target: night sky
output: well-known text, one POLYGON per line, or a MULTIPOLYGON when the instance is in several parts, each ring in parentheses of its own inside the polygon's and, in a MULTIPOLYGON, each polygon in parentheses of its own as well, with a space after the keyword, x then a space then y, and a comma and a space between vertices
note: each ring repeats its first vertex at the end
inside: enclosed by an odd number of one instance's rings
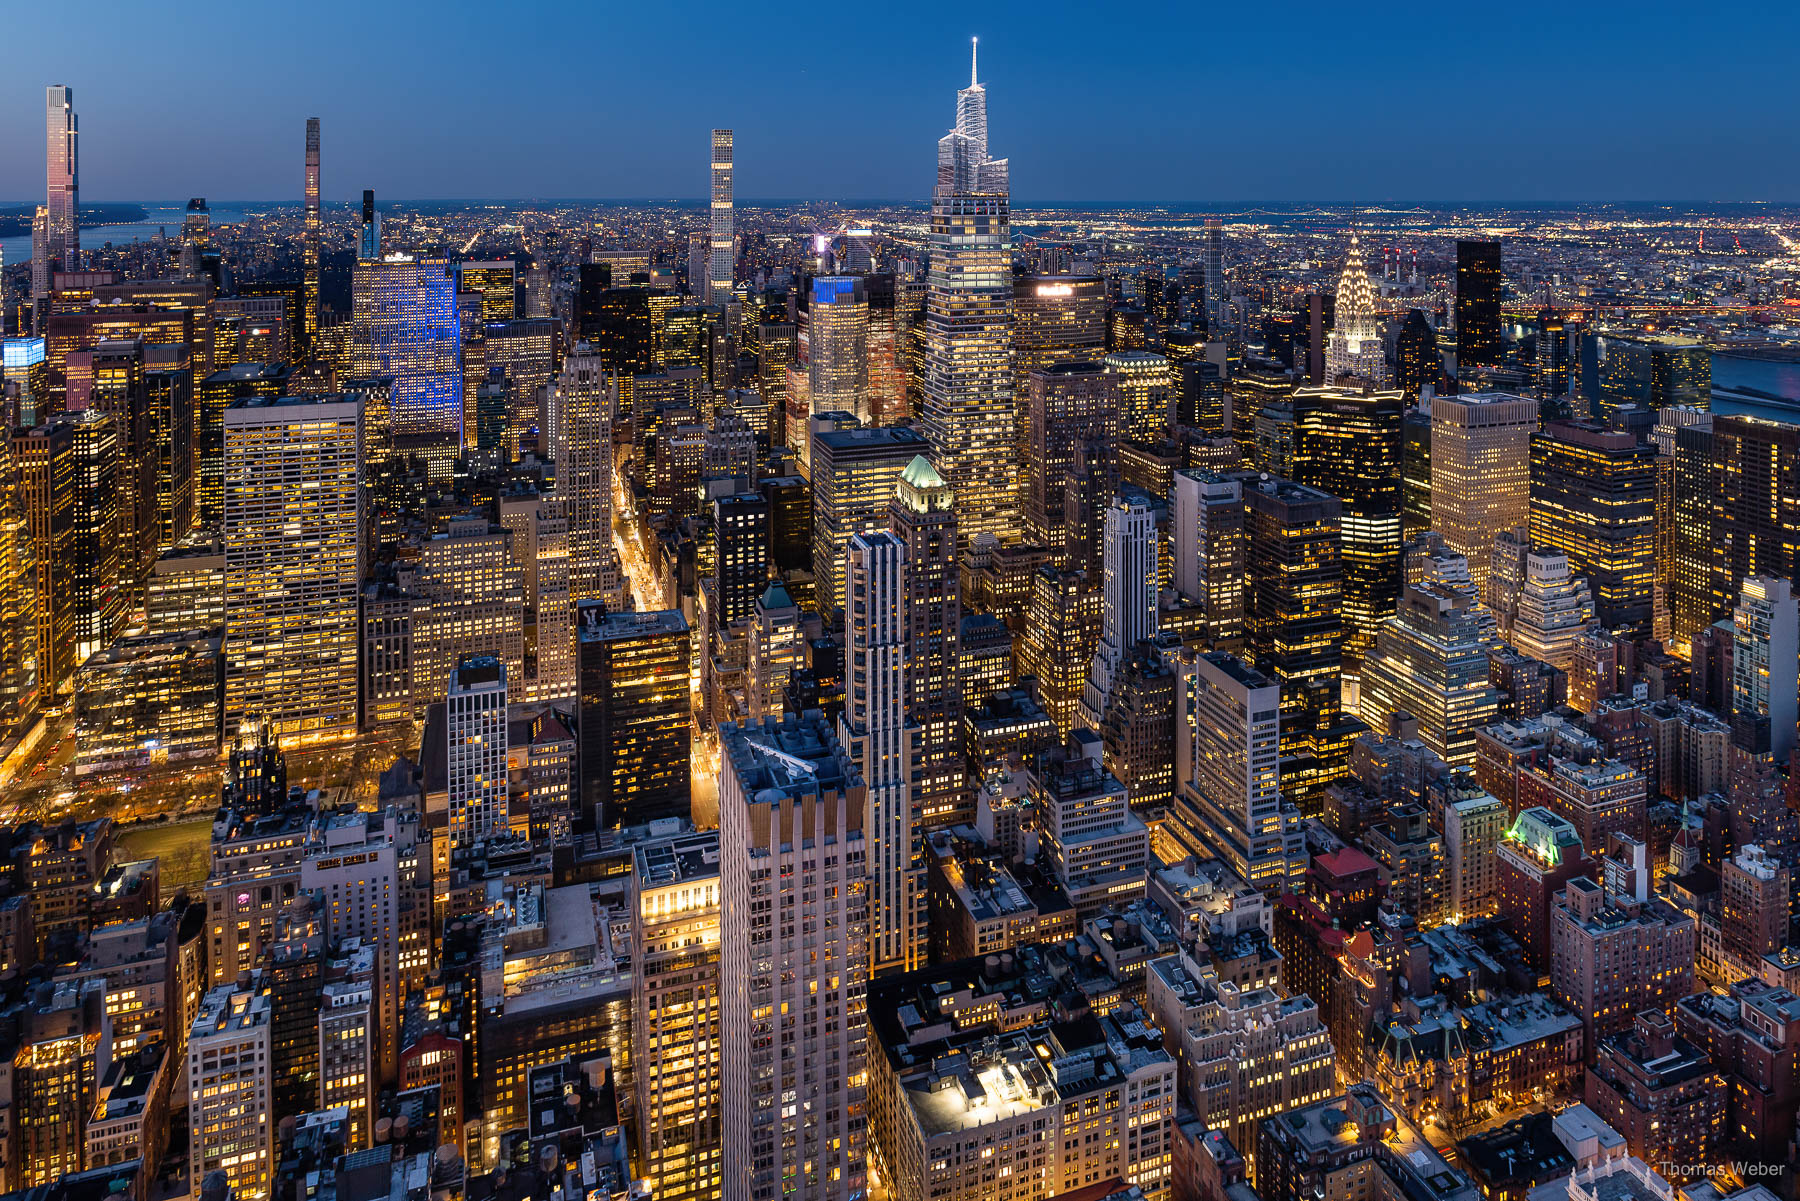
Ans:
POLYGON ((344 202, 368 186, 385 198, 701 197, 710 126, 736 128, 739 198, 924 199, 930 191, 936 139, 953 121, 954 90, 967 82, 968 36, 981 36, 994 154, 1011 157, 1015 201, 1470 200, 1800 200, 1800 109, 1791 90, 1800 5, 1389 3, 903 3, 820 5, 684 2, 216 2, 55 4, 16 1, 5 14, 6 69, 0 72, 0 202, 41 200, 43 85, 72 85, 82 124, 83 201, 210 197, 217 201, 299 198, 305 117, 322 117, 325 199, 344 202))

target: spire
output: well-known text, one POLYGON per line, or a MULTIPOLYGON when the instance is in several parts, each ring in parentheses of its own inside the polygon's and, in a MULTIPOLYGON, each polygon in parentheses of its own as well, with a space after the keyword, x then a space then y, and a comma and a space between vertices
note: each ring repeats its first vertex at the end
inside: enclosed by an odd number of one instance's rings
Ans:
POLYGON ((978 87, 977 68, 978 37, 972 38, 971 55, 971 77, 970 88, 978 87))

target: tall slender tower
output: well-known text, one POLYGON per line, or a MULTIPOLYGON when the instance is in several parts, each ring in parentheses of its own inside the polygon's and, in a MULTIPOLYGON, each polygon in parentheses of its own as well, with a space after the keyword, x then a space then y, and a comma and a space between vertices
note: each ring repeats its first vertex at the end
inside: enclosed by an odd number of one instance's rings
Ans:
POLYGON ((1155 517, 1146 498, 1115 496, 1104 513, 1103 587, 1101 636, 1083 695, 1080 716, 1084 724, 1096 731, 1100 728, 1121 664, 1139 642, 1153 637, 1157 631, 1158 545, 1155 517))
POLYGON ((306 123, 305 158, 305 208, 303 250, 304 276, 303 323, 304 343, 309 357, 318 331, 320 284, 320 245, 321 227, 320 204, 320 119, 312 116, 306 123))
POLYGON ((983 532, 1016 541, 1020 526, 1012 455, 1013 431, 1011 348, 1013 326, 1008 163, 989 158, 985 90, 977 81, 972 50, 970 86, 958 92, 956 127, 939 142, 938 171, 932 206, 930 270, 927 283, 925 369, 922 426, 931 445, 934 464, 953 487, 962 517, 960 535, 964 543, 983 532))
POLYGON ((974 819, 972 791, 968 788, 962 740, 963 695, 958 674, 961 615, 955 508, 952 490, 923 455, 916 456, 901 475, 890 511, 892 532, 904 544, 907 569, 909 712, 919 731, 913 802, 927 828, 974 819))
POLYGON ((49 295, 54 270, 74 270, 79 266, 78 201, 78 119, 73 107, 73 90, 58 84, 46 87, 46 191, 45 218, 42 241, 34 247, 33 296, 41 297, 49 295))
POLYGON ((732 295, 735 257, 733 205, 734 143, 733 131, 729 129, 714 129, 711 134, 711 196, 710 253, 707 296, 708 304, 725 304, 732 295))
POLYGON ((872 841, 869 850, 870 971, 911 971, 924 963, 921 908, 924 896, 921 830, 913 802, 912 771, 918 729, 905 718, 908 695, 907 645, 908 603, 906 551, 900 540, 885 531, 852 536, 846 558, 847 577, 845 707, 840 718, 839 739, 867 785, 867 825, 872 841))
POLYGON ((1204 302, 1208 339, 1220 340, 1225 336, 1229 315, 1229 301, 1223 276, 1223 239, 1221 223, 1218 218, 1207 218, 1204 227, 1203 260, 1204 302))
POLYGON ((1341 375, 1354 375, 1380 387, 1386 383, 1387 372, 1380 320, 1375 310, 1374 289, 1356 231, 1352 229, 1345 262, 1336 294, 1335 325, 1327 340, 1325 383, 1334 383, 1341 375))
POLYGON ((569 583, 571 603, 607 598, 614 555, 611 526, 613 470, 610 432, 617 406, 617 384, 606 376, 600 357, 587 343, 579 343, 567 357, 553 387, 562 427, 561 444, 558 453, 556 498, 568 522, 569 583))

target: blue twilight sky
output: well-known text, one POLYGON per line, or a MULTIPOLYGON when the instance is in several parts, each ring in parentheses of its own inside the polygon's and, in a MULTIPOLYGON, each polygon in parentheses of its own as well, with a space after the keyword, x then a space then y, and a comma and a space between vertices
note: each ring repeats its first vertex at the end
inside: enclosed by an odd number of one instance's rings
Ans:
POLYGON ((0 19, 0 202, 42 197, 42 86, 72 85, 81 119, 83 200, 298 198, 305 117, 322 117, 324 196, 342 202, 370 186, 383 198, 701 197, 711 125, 736 128, 740 198, 925 198, 929 194, 935 140, 952 121, 955 89, 967 81, 968 36, 981 36, 994 153, 1011 157, 1015 200, 1800 200, 1800 107, 1792 95, 1800 4, 1613 3, 1219 2, 785 4, 680 0, 616 2, 469 0, 177 0, 173 4, 13 1, 0 19))

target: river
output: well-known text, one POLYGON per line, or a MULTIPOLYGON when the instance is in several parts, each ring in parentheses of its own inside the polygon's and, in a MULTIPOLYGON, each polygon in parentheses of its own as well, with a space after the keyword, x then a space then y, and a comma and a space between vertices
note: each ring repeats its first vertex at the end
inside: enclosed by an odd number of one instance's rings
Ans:
MULTIPOLYGON (((173 237, 179 237, 185 216, 187 202, 139 202, 147 215, 144 221, 125 224, 85 226, 80 230, 83 247, 97 247, 105 243, 124 244, 136 239, 147 240, 156 237, 160 228, 173 237)), ((0 252, 6 265, 11 266, 29 261, 32 253, 30 234, 0 238, 0 252)), ((212 225, 236 224, 245 218, 245 209, 231 206, 219 206, 208 210, 212 225)))

